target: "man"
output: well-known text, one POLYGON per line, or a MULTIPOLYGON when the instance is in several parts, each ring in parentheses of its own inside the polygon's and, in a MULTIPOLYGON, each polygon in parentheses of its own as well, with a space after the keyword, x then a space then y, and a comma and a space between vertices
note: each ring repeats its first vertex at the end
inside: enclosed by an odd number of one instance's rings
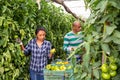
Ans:
MULTIPOLYGON (((74 21, 72 25, 72 31, 68 32, 64 37, 64 44, 63 47, 65 52, 66 50, 67 54, 69 54, 77 48, 79 44, 80 45, 83 41, 83 37, 81 29, 81 25, 79 21, 74 21)), ((79 60, 80 56, 78 55, 76 55, 77 60, 79 60)))

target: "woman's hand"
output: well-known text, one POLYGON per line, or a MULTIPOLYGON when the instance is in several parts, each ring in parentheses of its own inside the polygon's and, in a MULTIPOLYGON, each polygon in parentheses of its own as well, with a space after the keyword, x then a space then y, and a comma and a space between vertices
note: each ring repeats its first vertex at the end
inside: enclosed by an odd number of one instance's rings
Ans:
POLYGON ((20 38, 17 38, 16 41, 18 43, 21 45, 22 45, 22 42, 20 38))
POLYGON ((17 37, 16 42, 20 44, 21 50, 24 50, 25 49, 23 44, 20 38, 18 38, 17 37))
POLYGON ((49 59, 51 59, 53 55, 51 52, 49 55, 49 59))

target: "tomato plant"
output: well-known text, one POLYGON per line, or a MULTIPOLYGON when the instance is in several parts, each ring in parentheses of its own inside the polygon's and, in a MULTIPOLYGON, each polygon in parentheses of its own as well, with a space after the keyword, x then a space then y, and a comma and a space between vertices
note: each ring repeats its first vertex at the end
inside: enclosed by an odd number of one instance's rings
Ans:
POLYGON ((63 42, 62 44, 64 34, 69 31, 71 27, 71 22, 75 19, 70 15, 65 15, 61 9, 56 7, 50 3, 48 4, 46 1, 42 0, 41 3, 41 8, 42 9, 38 10, 38 6, 36 5, 35 1, 31 0, 0 0, 0 6, 1 4, 0 11, 0 52, 0 62, 1 60, 0 67, 0 80, 29 80, 29 57, 24 56, 23 52, 21 51, 20 46, 17 42, 16 44, 16 38, 19 37, 20 37, 24 44, 25 45, 27 44, 29 40, 35 37, 35 30, 37 25, 43 26, 45 27, 47 31, 47 35, 46 39, 51 41, 52 45, 55 47, 56 51, 56 52, 55 56, 59 56, 64 58, 65 53, 63 52, 62 48, 63 42), (59 55, 62 54, 64 55, 59 55))
MULTIPOLYGON (((119 3, 120 1, 116 0, 84 0, 86 5, 86 8, 88 8, 91 10, 91 14, 89 18, 88 18, 84 24, 84 27, 82 28, 84 33, 84 42, 78 46, 78 47, 69 57, 69 58, 80 51, 83 47, 85 50, 86 51, 82 53, 84 54, 79 53, 83 56, 82 58, 83 60, 81 64, 79 64, 83 67, 77 72, 81 74, 76 77, 76 80, 80 80, 78 79, 85 80, 90 80, 88 79, 97 80, 102 80, 101 75, 102 73, 100 67, 105 63, 110 64, 115 62, 116 63, 118 67, 116 76, 115 77, 111 77, 111 80, 119 80, 120 78, 120 73, 119 69, 120 65, 120 58, 119 60, 120 54, 120 26, 120 8, 119 3), (114 58, 110 60, 109 61, 107 57, 110 57, 113 56, 114 58)), ((109 68, 111 67, 108 64, 109 68)), ((108 73, 109 75, 109 70, 108 73)))

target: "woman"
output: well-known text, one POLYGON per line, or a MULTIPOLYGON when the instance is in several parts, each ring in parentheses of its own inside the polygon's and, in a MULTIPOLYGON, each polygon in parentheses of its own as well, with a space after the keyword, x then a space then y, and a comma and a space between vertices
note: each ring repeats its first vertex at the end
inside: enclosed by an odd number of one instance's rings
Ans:
POLYGON ((24 47, 22 42, 20 42, 21 48, 24 52, 25 55, 27 55, 31 54, 30 61, 30 76, 31 80, 44 80, 43 72, 43 68, 47 65, 48 59, 49 58, 53 57, 52 56, 52 53, 50 53, 51 47, 51 43, 49 41, 45 40, 46 32, 44 27, 38 27, 35 32, 36 36, 37 37, 31 40, 30 41, 24 49, 24 47))

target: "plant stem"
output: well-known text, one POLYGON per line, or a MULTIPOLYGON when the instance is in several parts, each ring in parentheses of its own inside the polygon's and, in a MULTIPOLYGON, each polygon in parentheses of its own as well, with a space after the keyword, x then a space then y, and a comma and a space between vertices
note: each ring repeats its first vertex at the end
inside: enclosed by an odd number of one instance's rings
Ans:
POLYGON ((106 57, 107 57, 104 51, 102 51, 102 64, 106 63, 106 57))

